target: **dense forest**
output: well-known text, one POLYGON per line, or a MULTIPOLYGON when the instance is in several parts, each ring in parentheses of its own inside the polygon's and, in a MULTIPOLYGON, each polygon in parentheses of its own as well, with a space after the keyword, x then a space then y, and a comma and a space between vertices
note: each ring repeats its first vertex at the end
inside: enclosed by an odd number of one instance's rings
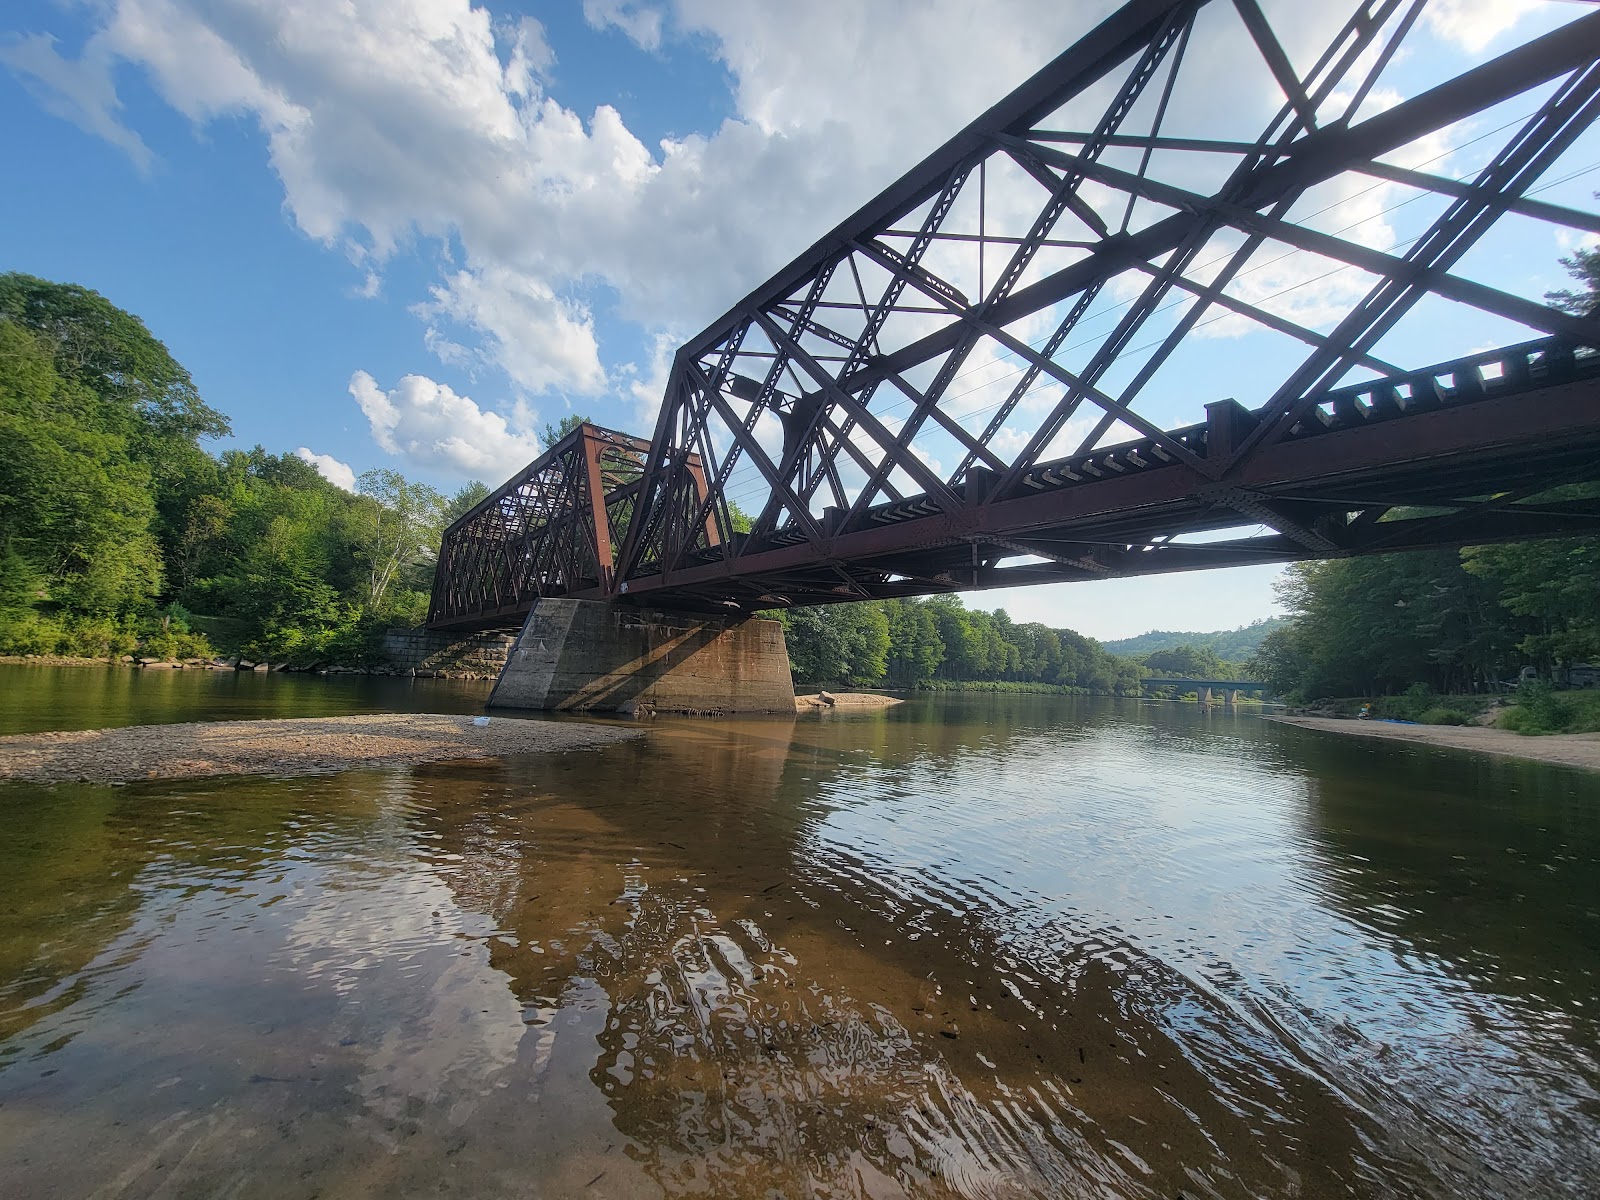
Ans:
POLYGON ((1280 692, 1305 697, 1394 695, 1420 683, 1438 694, 1508 691, 1523 668, 1530 665, 1549 678, 1565 666, 1600 660, 1600 536, 1318 562, 1291 565, 1280 585, 1281 597, 1293 616, 1289 624, 1266 635, 1252 667, 1280 692))
POLYGON ((0 277, 0 501, 0 653, 111 656, 137 651, 159 657, 184 657, 229 648, 256 659, 361 661, 389 624, 415 624, 425 612, 433 552, 442 524, 486 493, 481 483, 448 498, 391 470, 363 474, 358 495, 342 491, 296 455, 256 449, 208 453, 201 443, 230 433, 226 417, 201 399, 189 374, 139 320, 91 290, 9 273, 0 277))
POLYGON ((1109 652, 1121 655, 1141 656, 1156 651, 1169 650, 1184 646, 1212 651, 1223 661, 1245 661, 1253 656, 1268 633, 1287 624, 1287 618, 1264 618, 1234 629, 1209 632, 1189 632, 1154 630, 1132 637, 1105 641, 1104 645, 1109 652))
POLYGON ((1136 694, 1150 669, 1141 660, 1109 654, 1098 642, 1068 629, 1051 629, 1039 623, 1016 624, 1002 608, 989 612, 967 609, 958 596, 943 595, 922 599, 868 601, 767 613, 782 620, 797 683, 932 687, 979 684, 1000 687, 1048 687, 1111 694, 1136 694))

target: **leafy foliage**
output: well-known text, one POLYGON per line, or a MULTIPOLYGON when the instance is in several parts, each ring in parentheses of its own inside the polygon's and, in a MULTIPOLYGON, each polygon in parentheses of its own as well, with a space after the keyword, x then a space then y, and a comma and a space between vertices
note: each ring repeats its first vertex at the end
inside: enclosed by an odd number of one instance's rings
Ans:
POLYGON ((541 449, 546 450, 589 420, 588 416, 577 414, 569 414, 554 424, 546 423, 540 434, 541 449))
POLYGON ((940 597, 870 601, 783 611, 772 615, 783 622, 796 681, 812 684, 888 684, 904 687, 940 687, 972 683, 1020 688, 1025 685, 1126 694, 1136 693, 1145 671, 1137 661, 1108 654, 1098 643, 1071 630, 1053 630, 1039 623, 1015 624, 1002 608, 989 612, 967 609, 957 596, 940 597))
MULTIPOLYGON (((1592 312, 1600 301, 1600 247, 1580 248, 1570 256, 1559 261, 1578 284, 1578 288, 1553 291, 1546 294, 1547 302, 1577 316, 1592 312)), ((1595 197, 1600 200, 1600 192, 1595 197)))
POLYGON ((1420 685, 1428 694, 1504 691, 1527 665, 1549 674, 1559 665, 1600 659, 1600 537, 1417 553, 1294 565, 1281 583, 1281 595, 1293 614, 1292 623, 1268 635, 1250 666, 1257 676, 1280 691, 1305 697, 1392 695, 1420 685))
POLYGON ((388 623, 415 623, 424 615, 439 527, 452 511, 464 511, 488 493, 481 483, 469 485, 450 500, 391 471, 368 473, 357 496, 338 489, 294 455, 273 455, 260 448, 208 455, 199 439, 228 432, 226 420, 201 400, 191 378, 141 322, 89 289, 13 274, 0 276, 0 487, 0 653, 191 656, 213 652, 202 628, 248 656, 275 660, 362 659, 388 623))
POLYGON ((457 520, 488 497, 491 493, 491 489, 481 481, 473 480, 461 488, 445 501, 441 517, 442 523, 447 526, 457 520))
POLYGON ((1516 705, 1501 717, 1499 723, 1502 727, 1527 734, 1584 733, 1600 731, 1600 693, 1557 692, 1546 683, 1538 682, 1519 688, 1516 705))

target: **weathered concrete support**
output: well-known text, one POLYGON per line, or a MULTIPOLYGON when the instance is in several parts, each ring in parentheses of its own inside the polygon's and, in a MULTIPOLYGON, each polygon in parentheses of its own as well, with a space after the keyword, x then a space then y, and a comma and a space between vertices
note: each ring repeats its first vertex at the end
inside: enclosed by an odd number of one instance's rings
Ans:
POLYGON ((548 710, 618 712, 647 711, 711 714, 765 712, 794 713, 794 693, 782 626, 774 621, 709 617, 636 608, 599 601, 542 598, 529 615, 490 698, 489 707, 548 710))
POLYGON ((1203 705, 1209 705, 1212 701, 1212 689, 1208 686, 1203 686, 1199 689, 1198 698, 1199 703, 1203 705))
POLYGON ((516 637, 501 632, 461 633, 441 633, 425 629, 394 629, 386 631, 383 644, 383 656, 388 667, 397 672, 477 678, 495 678, 503 668, 516 637))

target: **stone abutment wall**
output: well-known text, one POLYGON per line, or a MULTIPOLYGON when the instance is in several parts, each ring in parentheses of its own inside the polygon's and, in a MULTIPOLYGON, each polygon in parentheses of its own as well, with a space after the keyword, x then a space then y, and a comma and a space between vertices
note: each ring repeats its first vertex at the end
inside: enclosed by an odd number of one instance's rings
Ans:
POLYGON ((513 633, 494 631, 466 634, 446 634, 420 629, 392 629, 385 635, 383 650, 389 669, 397 674, 430 677, 493 679, 498 677, 517 638, 513 633))

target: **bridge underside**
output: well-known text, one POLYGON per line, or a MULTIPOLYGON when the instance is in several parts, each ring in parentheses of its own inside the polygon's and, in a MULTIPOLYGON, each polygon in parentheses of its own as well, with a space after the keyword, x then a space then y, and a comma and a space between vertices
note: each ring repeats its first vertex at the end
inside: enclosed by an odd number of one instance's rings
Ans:
MULTIPOLYGON (((1600 474, 1600 356, 1551 360, 1549 345, 1489 354, 1444 373, 1444 385, 1426 372, 1397 388, 1387 383, 1333 395, 1245 469, 1218 481, 1149 439, 1035 466, 1008 494, 995 496, 987 471, 970 470, 964 491, 972 501, 944 509, 923 495, 876 507, 813 544, 796 531, 779 534, 758 545, 736 533, 727 554, 708 547, 673 571, 627 580, 626 595, 660 606, 752 609, 1180 571, 1598 532, 1600 499, 1539 499, 1541 493, 1600 474)), ((1224 460, 1264 419, 1227 400, 1209 407, 1207 423, 1167 434, 1204 462, 1224 460)))
MULTIPOLYGON (((1600 498, 1566 498, 1572 484, 1600 480, 1600 357, 1551 340, 1490 352, 1442 368, 1334 392, 1244 469, 1219 481, 1152 438, 1037 465, 1006 495, 993 494, 991 474, 969 471, 962 503, 944 508, 923 495, 876 506, 814 541, 791 529, 760 538, 737 532, 686 557, 679 568, 624 580, 615 599, 661 608, 720 613, 1064 581, 1076 581, 1600 532, 1600 498)), ((517 627, 540 595, 536 570, 543 541, 566 546, 562 523, 529 519, 447 547, 455 612, 435 619, 440 628, 517 627)), ((1207 422, 1166 434, 1203 463, 1222 461, 1267 418, 1226 400, 1208 406, 1207 422)), ((594 554, 581 558, 562 594, 581 599, 613 599, 594 554)), ((637 491, 628 481, 612 490, 612 509, 637 491)), ((589 427, 568 440, 606 435, 589 427)))
POLYGON ((1254 0, 1133 0, 679 349, 650 441, 584 425, 446 531, 428 623, 454 629, 517 626, 542 596, 736 615, 770 608, 1590 533, 1600 526, 1600 319, 1508 292, 1471 276, 1486 237, 1511 220, 1570 237, 1600 233, 1600 215, 1541 197, 1600 113, 1600 13, 1592 12, 1422 90, 1389 79, 1421 11, 1412 0, 1355 0, 1319 54, 1281 33, 1254 0), (1460 332, 1456 347, 1505 346, 1436 363, 1441 329, 1460 332), (1241 349, 1219 369, 1217 322, 1241 349), (1246 84, 1237 103, 1216 97, 1236 76, 1246 84), (1367 103, 1386 88, 1408 96, 1396 103, 1367 103), (1340 205, 1371 197, 1347 225, 1340 205), (1240 377, 1197 395, 1196 380, 1240 377), (1218 400, 1223 386, 1254 401, 1218 400))

